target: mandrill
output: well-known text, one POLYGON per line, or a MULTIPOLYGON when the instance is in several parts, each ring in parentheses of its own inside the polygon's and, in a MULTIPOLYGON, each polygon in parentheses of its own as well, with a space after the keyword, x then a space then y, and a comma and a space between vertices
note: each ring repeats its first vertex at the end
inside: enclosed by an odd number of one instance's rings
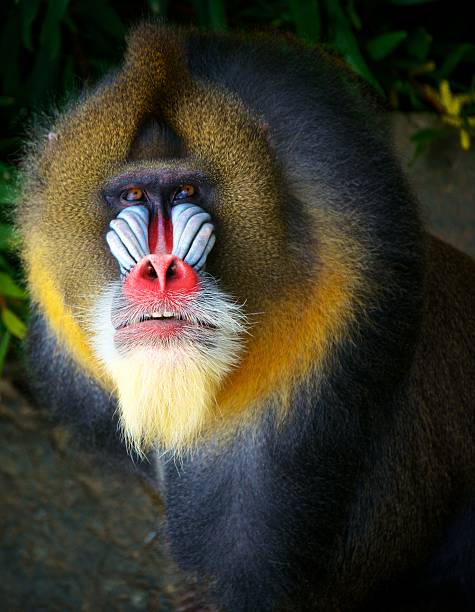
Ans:
POLYGON ((274 39, 264 35, 215 35, 145 23, 131 31, 123 65, 55 118, 38 136, 24 162, 24 187, 17 218, 34 310, 28 341, 30 367, 38 399, 76 426, 85 439, 121 463, 137 455, 158 484, 166 506, 166 531, 171 555, 188 578, 199 585, 193 609, 223 611, 418 612, 475 611, 475 262, 422 230, 416 202, 391 151, 385 119, 358 81, 332 58, 288 38, 274 39))

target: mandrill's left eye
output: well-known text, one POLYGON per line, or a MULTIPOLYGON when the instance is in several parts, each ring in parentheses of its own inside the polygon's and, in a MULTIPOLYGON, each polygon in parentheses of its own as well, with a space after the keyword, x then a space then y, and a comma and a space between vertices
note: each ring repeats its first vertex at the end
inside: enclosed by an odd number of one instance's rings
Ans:
POLYGON ((182 201, 191 198, 196 194, 196 190, 194 186, 190 184, 184 184, 179 187, 174 193, 172 199, 173 202, 178 201, 182 201))
POLYGON ((140 188, 136 187, 132 187, 123 191, 120 196, 123 202, 129 204, 135 204, 145 202, 146 198, 144 192, 140 188))

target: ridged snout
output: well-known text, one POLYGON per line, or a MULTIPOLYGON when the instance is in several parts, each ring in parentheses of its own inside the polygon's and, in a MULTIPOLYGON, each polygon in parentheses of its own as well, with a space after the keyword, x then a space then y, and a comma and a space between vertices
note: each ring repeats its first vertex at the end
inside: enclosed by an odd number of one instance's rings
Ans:
POLYGON ((215 243, 214 225, 209 214, 196 204, 184 203, 173 207, 170 215, 172 230, 172 245, 171 253, 168 252, 167 241, 157 241, 156 234, 164 233, 154 227, 164 220, 151 215, 149 209, 143 205, 131 206, 123 210, 110 223, 106 239, 112 254, 118 263, 122 275, 127 277, 137 266, 140 270, 135 274, 145 281, 154 283, 154 286, 171 286, 181 278, 183 283, 188 287, 193 274, 197 282, 196 273, 204 267, 208 255, 215 243))

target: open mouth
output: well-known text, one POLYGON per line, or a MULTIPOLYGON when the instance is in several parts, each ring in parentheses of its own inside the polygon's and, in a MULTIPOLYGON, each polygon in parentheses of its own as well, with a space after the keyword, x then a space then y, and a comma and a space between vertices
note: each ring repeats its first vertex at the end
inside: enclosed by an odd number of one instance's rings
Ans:
POLYGON ((141 333, 145 332, 149 333, 170 335, 172 333, 177 333, 184 328, 190 328, 207 329, 214 330, 218 327, 208 322, 188 318, 176 312, 166 311, 155 311, 150 313, 134 317, 130 319, 126 319, 115 325, 116 333, 125 331, 141 333))
POLYGON ((94 334, 95 347, 103 363, 108 363, 117 356, 124 357, 136 351, 149 351, 150 359, 160 358, 189 359, 194 350, 208 359, 215 359, 218 369, 224 360, 231 368, 244 346, 243 337, 247 330, 245 317, 241 309, 232 298, 221 292, 211 281, 205 279, 199 293, 190 298, 184 299, 181 295, 171 296, 175 299, 159 299, 156 295, 145 292, 133 296, 134 300, 123 295, 121 283, 113 283, 100 297, 94 310, 94 318, 91 323, 94 334))
POLYGON ((129 321, 125 321, 118 325, 116 328, 117 331, 133 325, 137 325, 143 323, 152 321, 161 323, 174 322, 182 322, 186 319, 179 314, 168 311, 162 312, 153 312, 149 314, 145 314, 140 316, 133 320, 129 321))

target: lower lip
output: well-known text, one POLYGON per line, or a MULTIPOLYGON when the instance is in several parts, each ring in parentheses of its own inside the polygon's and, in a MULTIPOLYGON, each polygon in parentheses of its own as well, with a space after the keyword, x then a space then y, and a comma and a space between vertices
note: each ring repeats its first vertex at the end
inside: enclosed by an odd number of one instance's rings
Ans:
POLYGON ((117 330, 116 333, 116 337, 121 340, 126 339, 166 338, 177 337, 186 325, 186 322, 178 319, 155 319, 133 324, 117 330))

